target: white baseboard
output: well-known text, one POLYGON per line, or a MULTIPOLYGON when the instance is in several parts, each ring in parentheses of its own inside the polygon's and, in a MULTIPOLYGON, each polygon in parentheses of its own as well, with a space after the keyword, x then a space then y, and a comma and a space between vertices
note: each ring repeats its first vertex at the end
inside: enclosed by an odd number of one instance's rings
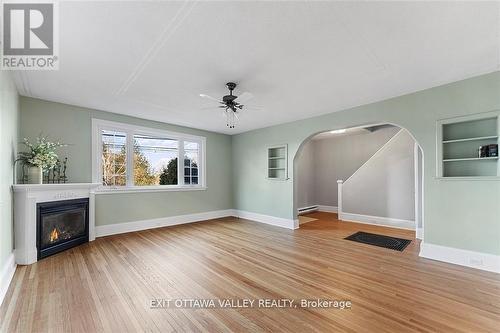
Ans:
POLYGON ((426 243, 422 242, 420 245, 420 251, 419 256, 426 258, 445 262, 493 272, 500 273, 500 256, 489 254, 454 248, 426 243))
POLYGON ((14 253, 11 253, 8 257, 0 272, 0 306, 3 302, 4 298, 6 294, 15 272, 16 268, 15 258, 14 253))
POLYGON ((415 230, 415 223, 414 221, 399 219, 383 217, 365 215, 349 213, 343 212, 339 214, 339 220, 350 222, 355 222, 359 223, 376 225, 385 226, 404 229, 415 230))
POLYGON ((285 228, 290 229, 296 229, 300 226, 298 220, 288 219, 282 218, 261 214, 246 211, 236 210, 235 209, 235 213, 237 217, 254 221, 271 225, 285 228))
POLYGON ((416 231, 416 238, 422 240, 423 240, 423 228, 417 228, 416 231))
POLYGON ((123 233, 143 230, 161 227, 190 223, 200 221, 232 216, 236 216, 234 210, 229 209, 227 210, 211 211, 207 212, 183 215, 167 217, 145 220, 105 225, 96 226, 96 237, 99 237, 123 233))
POLYGON ((285 228, 292 229, 298 229, 298 220, 287 219, 266 215, 244 211, 229 209, 227 210, 213 211, 207 212, 183 215, 145 220, 112 224, 108 225, 102 225, 96 226, 96 237, 100 237, 124 233, 144 230, 162 227, 189 223, 213 219, 231 216, 238 217, 285 228))
POLYGON ((318 205, 318 211, 324 212, 328 212, 337 213, 338 211, 338 207, 336 206, 330 206, 322 205, 318 205))

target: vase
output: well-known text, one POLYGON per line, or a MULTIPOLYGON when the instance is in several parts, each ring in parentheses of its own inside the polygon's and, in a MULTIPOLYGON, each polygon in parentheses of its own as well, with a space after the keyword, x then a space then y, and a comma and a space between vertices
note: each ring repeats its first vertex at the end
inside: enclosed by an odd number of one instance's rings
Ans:
POLYGON ((42 184, 43 180, 43 170, 41 167, 35 166, 30 166, 28 169, 28 184, 42 184))

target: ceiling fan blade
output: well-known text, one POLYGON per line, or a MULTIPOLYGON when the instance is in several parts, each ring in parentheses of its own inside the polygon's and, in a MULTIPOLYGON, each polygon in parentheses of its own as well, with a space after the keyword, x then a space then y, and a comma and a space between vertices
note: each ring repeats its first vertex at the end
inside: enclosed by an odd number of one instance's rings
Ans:
POLYGON ((221 103, 223 102, 218 99, 205 94, 200 94, 199 96, 203 98, 206 98, 211 100, 216 101, 220 103, 221 103))
POLYGON ((238 96, 236 101, 241 104, 242 104, 250 100, 254 97, 253 94, 252 94, 248 92, 245 92, 238 96))
POLYGON ((243 110, 252 110, 259 111, 265 109, 261 106, 249 105, 243 105, 243 110))
POLYGON ((212 105, 213 106, 207 106, 201 107, 198 109, 203 110, 216 110, 220 107, 216 106, 212 105))

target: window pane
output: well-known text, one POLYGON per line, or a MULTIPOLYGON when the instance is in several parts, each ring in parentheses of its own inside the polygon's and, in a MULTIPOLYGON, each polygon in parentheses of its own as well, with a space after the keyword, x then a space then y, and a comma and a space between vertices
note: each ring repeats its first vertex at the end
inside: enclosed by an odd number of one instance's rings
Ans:
POLYGON ((126 133, 115 131, 107 131, 103 130, 101 133, 102 145, 102 183, 106 186, 126 186, 126 133))
POLYGON ((134 135, 134 184, 137 186, 160 185, 178 185, 177 172, 178 150, 178 140, 150 136, 138 135, 134 135))
POLYGON ((198 184, 198 178, 199 152, 199 144, 195 142, 184 141, 184 167, 185 165, 184 173, 185 177, 184 182, 186 184, 198 184))

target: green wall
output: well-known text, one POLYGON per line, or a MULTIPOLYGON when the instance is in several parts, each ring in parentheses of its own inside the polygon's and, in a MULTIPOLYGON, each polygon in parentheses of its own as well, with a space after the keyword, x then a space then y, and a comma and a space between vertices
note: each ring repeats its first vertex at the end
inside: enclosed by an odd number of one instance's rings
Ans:
POLYGON ((231 137, 226 135, 188 128, 90 109, 25 97, 20 97, 21 111, 20 117, 21 127, 20 138, 27 137, 34 138, 40 134, 48 135, 51 139, 60 141, 71 145, 60 150, 60 157, 67 156, 69 161, 67 174, 70 182, 91 182, 91 119, 95 118, 138 125, 152 128, 169 130, 198 135, 206 137, 206 152, 207 190, 195 191, 131 193, 99 194, 96 198, 96 225, 103 225, 180 215, 218 210, 231 209, 233 205, 232 200, 231 167, 231 137))
POLYGON ((13 201, 11 187, 13 183, 14 177, 13 167, 17 152, 18 135, 19 101, 17 91, 8 71, 0 71, 0 269, 3 268, 8 257, 13 252, 13 201))
MULTIPOLYGON (((424 241, 428 243, 499 255, 500 251, 500 181, 444 180, 436 179, 436 120, 446 118, 490 111, 500 109, 500 71, 481 76, 379 102, 303 120, 256 130, 233 136, 233 188, 235 209, 290 219, 295 218, 294 195, 294 158, 302 143, 312 135, 328 130, 344 128, 366 124, 385 123, 393 123, 408 129, 420 144, 424 152, 424 241), (266 146, 288 143, 289 155, 289 181, 266 180, 266 146)), ((335 98, 334 90, 331 98, 335 98)))
POLYGON ((311 136, 322 131, 376 123, 392 123, 408 129, 420 144, 424 152, 424 219, 424 242, 440 245, 500 255, 500 181, 444 180, 436 179, 436 120, 446 118, 490 111, 500 109, 500 71, 485 75, 379 102, 304 120, 257 130, 230 137, 225 135, 170 125, 99 111, 29 98, 21 98, 21 138, 25 136, 35 137, 41 133, 71 144, 61 155, 70 158, 69 174, 71 182, 89 182, 91 178, 91 117, 207 136, 207 191, 112 194, 98 195, 96 202, 96 225, 109 224, 231 208, 290 219, 295 218, 294 195, 294 157, 304 141, 311 136), (289 181, 266 180, 266 146, 287 143, 289 150, 289 181))

